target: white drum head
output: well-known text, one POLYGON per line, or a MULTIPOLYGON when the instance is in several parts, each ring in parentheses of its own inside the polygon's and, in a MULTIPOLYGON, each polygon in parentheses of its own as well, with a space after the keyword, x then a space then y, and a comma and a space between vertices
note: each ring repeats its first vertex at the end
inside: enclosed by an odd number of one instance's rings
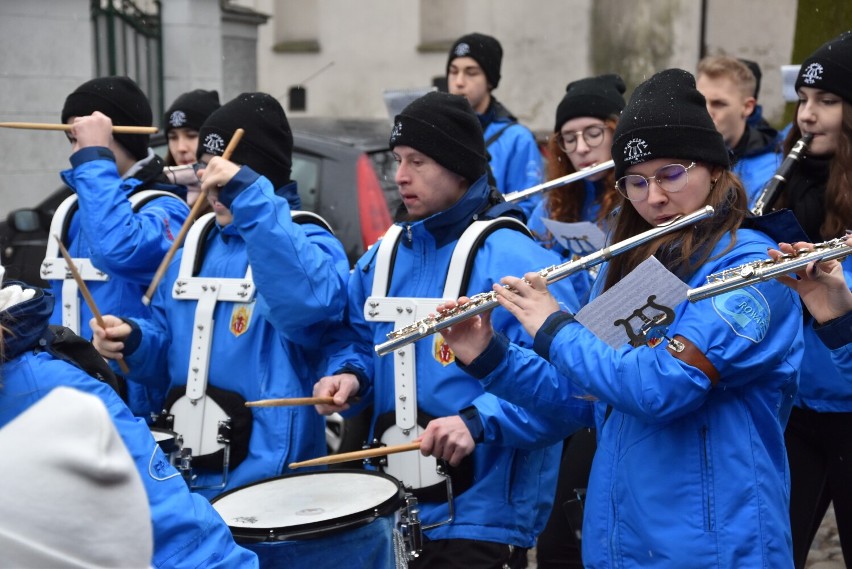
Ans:
POLYGON ((381 510, 400 493, 399 483, 389 476, 368 472, 340 471, 325 471, 313 473, 285 476, 237 489, 214 500, 212 504, 229 527, 258 529, 291 528, 321 522, 332 521, 361 513, 375 514, 374 510, 381 510))

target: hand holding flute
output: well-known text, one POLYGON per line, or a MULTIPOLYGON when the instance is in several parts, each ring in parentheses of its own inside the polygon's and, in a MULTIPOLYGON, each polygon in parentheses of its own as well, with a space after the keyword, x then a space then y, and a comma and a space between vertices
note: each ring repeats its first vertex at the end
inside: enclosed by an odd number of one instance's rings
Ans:
MULTIPOLYGON (((834 260, 810 262, 802 268, 794 271, 795 277, 787 275, 778 276, 778 280, 796 291, 800 296, 803 303, 819 324, 838 318, 852 311, 852 292, 849 288, 850 284, 846 282, 842 265, 838 260, 834 260)), ((779 243, 779 250, 771 249, 768 254, 774 261, 779 262, 785 257, 789 258, 817 250, 817 245, 803 242, 793 244, 779 243)), ((846 247, 852 248, 852 236, 848 236, 845 242, 846 247)))

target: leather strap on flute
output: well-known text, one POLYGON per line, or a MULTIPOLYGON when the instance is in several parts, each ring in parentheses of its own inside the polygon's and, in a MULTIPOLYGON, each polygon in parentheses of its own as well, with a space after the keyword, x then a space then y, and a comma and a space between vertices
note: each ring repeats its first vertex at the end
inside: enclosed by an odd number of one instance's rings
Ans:
POLYGON ((708 377, 713 387, 718 384, 720 377, 719 372, 702 351, 695 346, 691 341, 680 335, 675 335, 674 339, 681 342, 685 348, 679 352, 668 350, 671 355, 687 364, 700 370, 708 377))
MULTIPOLYGON (((154 293, 177 250, 182 245, 188 231, 200 212, 206 200, 206 192, 203 188, 174 241, 157 269, 151 283, 142 298, 143 305, 149 305, 154 293)), ((230 140, 228 145, 221 157, 228 160, 236 148, 244 133, 243 128, 238 128, 230 140)))

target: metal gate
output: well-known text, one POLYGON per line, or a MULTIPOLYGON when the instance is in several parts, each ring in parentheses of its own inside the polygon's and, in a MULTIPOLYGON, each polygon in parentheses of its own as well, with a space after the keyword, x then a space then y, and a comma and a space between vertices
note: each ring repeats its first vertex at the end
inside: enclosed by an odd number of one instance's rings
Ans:
POLYGON ((164 111, 162 30, 160 0, 91 0, 91 8, 94 31, 94 42, 96 69, 96 76, 126 75, 136 81, 149 98, 156 123, 164 111))

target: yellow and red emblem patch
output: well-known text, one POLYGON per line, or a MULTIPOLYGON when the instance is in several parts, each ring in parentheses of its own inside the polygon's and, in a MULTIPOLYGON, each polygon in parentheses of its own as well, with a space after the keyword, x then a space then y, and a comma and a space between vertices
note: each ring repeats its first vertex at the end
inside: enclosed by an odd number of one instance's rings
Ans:
POLYGON ((433 345, 433 358, 444 366, 447 366, 455 361, 455 354, 440 334, 435 334, 433 345))
POLYGON ((230 331, 235 337, 239 337, 248 330, 253 310, 254 303, 249 304, 236 304, 233 309, 230 324, 230 331))

